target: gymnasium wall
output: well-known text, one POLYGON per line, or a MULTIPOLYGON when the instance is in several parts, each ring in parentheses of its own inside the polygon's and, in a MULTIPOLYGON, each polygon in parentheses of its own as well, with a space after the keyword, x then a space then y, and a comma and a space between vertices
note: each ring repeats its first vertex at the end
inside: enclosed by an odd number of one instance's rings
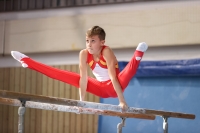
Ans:
MULTIPOLYGON (((78 89, 74 87, 59 81, 54 80, 46 76, 32 70, 21 68, 23 67, 13 67, 11 68, 0 68, 0 90, 4 90, 24 93, 40 95, 58 97, 62 98, 75 99, 79 100, 79 96, 78 89)), ((25 117, 25 123, 24 132, 27 133, 97 133, 98 125, 98 115, 91 115, 70 113, 44 110, 26 108, 25 117)), ((18 133, 18 107, 9 106, 0 104, 0 133, 18 133)), ((58 65, 53 67, 60 69, 67 70, 75 72, 78 72, 78 65, 58 65)), ((98 102, 100 98, 88 93, 86 99, 87 101, 98 102)), ((92 76, 90 71, 89 75, 92 76)), ((65 78, 70 78, 69 76, 65 78)))
MULTIPOLYGON (((193 77, 189 76, 187 77, 150 77, 136 78, 132 79, 124 94, 126 100, 129 106, 134 107, 151 109, 158 110, 172 111, 176 112, 191 113, 196 115, 195 120, 184 119, 174 118, 168 118, 168 133, 198 133, 200 130, 200 117, 199 108, 200 110, 199 102, 200 88, 199 90, 200 84, 200 76, 193 77)), ((123 127, 123 132, 126 133, 163 133, 163 121, 162 117, 157 116, 155 120, 126 119, 125 127, 123 127)), ((121 122, 120 118, 108 116, 103 116, 105 117, 100 116, 98 133, 117 133, 117 124, 121 122)), ((106 103, 118 105, 118 100, 109 98, 110 99, 102 99, 101 102, 106 103)))
POLYGON ((85 48, 85 31, 92 26, 99 25, 105 29, 107 34, 106 43, 113 48, 123 48, 136 47, 139 42, 143 41, 147 42, 149 46, 163 46, 186 45, 198 45, 200 42, 200 38, 196 33, 200 31, 200 1, 194 1, 176 1, 140 2, 125 4, 109 5, 90 7, 70 8, 64 9, 28 12, 8 13, 0 14, 0 49, 1 54, 9 54, 11 50, 17 50, 26 53, 60 52, 63 51, 76 51, 85 48))
MULTIPOLYGON (((173 118, 168 118, 168 133, 196 133, 200 131, 200 116, 199 118, 200 113, 199 111, 200 107, 199 103, 200 99, 199 94, 200 96, 200 59, 193 59, 191 60, 182 60, 160 61, 147 61, 141 62, 138 70, 136 75, 130 82, 124 93, 124 95, 128 105, 132 107, 144 108, 156 110, 161 110, 194 114, 197 116, 194 120, 187 119, 173 118)), ((163 133, 163 121, 162 117, 157 116, 155 120, 126 119, 126 123, 124 128, 123 126, 123 132, 128 133, 134 133, 132 132, 141 133, 163 133)), ((119 118, 108 116, 99 116, 99 128, 98 133, 116 133, 117 129, 117 124, 121 122, 121 119, 119 118)), ((111 98, 105 99, 101 98, 101 103, 106 103, 118 105, 118 98, 111 98)), ((127 63, 122 62, 124 63, 120 63, 120 68, 123 69, 127 63)))

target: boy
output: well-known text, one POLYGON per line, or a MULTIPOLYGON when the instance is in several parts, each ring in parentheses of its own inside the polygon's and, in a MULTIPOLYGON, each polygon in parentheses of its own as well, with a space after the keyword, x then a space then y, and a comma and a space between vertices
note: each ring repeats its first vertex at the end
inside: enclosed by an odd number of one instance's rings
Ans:
POLYGON ((79 56, 79 61, 80 75, 72 72, 57 69, 40 63, 33 60, 27 56, 17 51, 11 51, 12 56, 17 60, 22 63, 22 66, 35 70, 46 75, 51 78, 59 80, 72 85, 79 88, 79 92, 80 100, 84 100, 86 91, 96 95, 104 98, 113 97, 118 97, 119 101, 119 105, 124 112, 128 107, 123 95, 123 92, 131 79, 135 74, 141 60, 144 52, 146 51, 148 47, 146 43, 140 43, 137 48, 131 60, 123 70, 119 73, 118 62, 112 50, 109 47, 105 45, 105 39, 106 33, 102 28, 98 26, 94 26, 86 32, 86 49, 81 50, 79 56), (87 65, 89 65, 92 70, 93 74, 95 75, 96 79, 91 78, 87 76, 87 65))

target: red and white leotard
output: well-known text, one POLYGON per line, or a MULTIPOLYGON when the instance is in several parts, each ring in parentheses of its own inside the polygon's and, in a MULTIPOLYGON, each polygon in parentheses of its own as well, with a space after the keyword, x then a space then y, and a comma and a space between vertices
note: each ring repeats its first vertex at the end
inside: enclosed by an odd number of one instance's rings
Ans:
MULTIPOLYGON (((96 95, 104 98, 113 97, 117 97, 117 95, 114 89, 111 81, 108 75, 106 62, 103 58, 103 56, 102 55, 99 61, 100 62, 95 62, 92 55, 88 53, 88 57, 87 61, 97 79, 92 78, 88 76, 87 92, 89 92, 96 95)), ((20 60, 27 64, 29 68, 44 74, 49 77, 55 79, 59 80, 79 88, 79 83, 80 75, 76 73, 65 70, 61 70, 35 61, 30 58, 24 58, 20 60)), ((119 71, 118 64, 116 64, 116 71, 119 82, 122 88, 123 92, 127 86, 129 82, 135 74, 140 62, 140 60, 136 60, 136 57, 141 57, 142 59, 143 54, 144 53, 136 50, 132 58, 125 68, 120 72, 119 71)), ((107 46, 104 46, 102 50, 103 52, 103 49, 107 46)))
MULTIPOLYGON (((90 67, 91 68, 94 75, 98 81, 105 81, 110 80, 109 73, 108 75, 108 70, 106 62, 102 54, 102 51, 108 46, 103 46, 103 47, 100 54, 100 58, 98 62, 94 61, 93 56, 93 55, 88 52, 87 58, 87 62, 90 67)), ((117 63, 115 67, 116 69, 116 73, 119 74, 119 68, 117 63)))

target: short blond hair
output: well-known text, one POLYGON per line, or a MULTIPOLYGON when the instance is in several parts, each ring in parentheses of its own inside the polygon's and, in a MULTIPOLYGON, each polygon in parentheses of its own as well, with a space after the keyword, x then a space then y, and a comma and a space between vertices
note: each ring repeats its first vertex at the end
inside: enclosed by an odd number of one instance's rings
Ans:
POLYGON ((98 26, 93 26, 93 27, 87 30, 86 35, 87 37, 91 37, 95 35, 98 35, 100 40, 105 40, 106 34, 103 28, 102 28, 98 26))

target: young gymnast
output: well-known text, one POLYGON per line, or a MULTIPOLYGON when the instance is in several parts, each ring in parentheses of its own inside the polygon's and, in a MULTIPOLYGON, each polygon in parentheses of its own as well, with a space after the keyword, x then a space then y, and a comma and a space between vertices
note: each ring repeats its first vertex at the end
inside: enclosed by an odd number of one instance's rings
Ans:
POLYGON ((72 72, 51 67, 41 63, 37 62, 29 57, 17 51, 11 51, 11 55, 18 61, 20 62, 24 68, 28 68, 39 72, 51 78, 59 80, 79 88, 79 92, 80 100, 84 100, 86 93, 86 91, 101 97, 103 98, 114 97, 118 97, 119 101, 119 106, 123 109, 121 110, 126 110, 128 107, 123 95, 123 93, 129 82, 136 72, 144 53, 148 48, 147 44, 143 42, 138 45, 134 54, 132 58, 125 68, 121 72, 119 71, 118 62, 113 52, 110 47, 105 45, 105 38, 106 34, 103 28, 95 26, 91 28, 86 32, 86 48, 80 51, 79 58, 79 64, 80 74, 72 72), (94 75, 97 78, 95 79, 87 76, 87 64, 91 68, 94 75))

